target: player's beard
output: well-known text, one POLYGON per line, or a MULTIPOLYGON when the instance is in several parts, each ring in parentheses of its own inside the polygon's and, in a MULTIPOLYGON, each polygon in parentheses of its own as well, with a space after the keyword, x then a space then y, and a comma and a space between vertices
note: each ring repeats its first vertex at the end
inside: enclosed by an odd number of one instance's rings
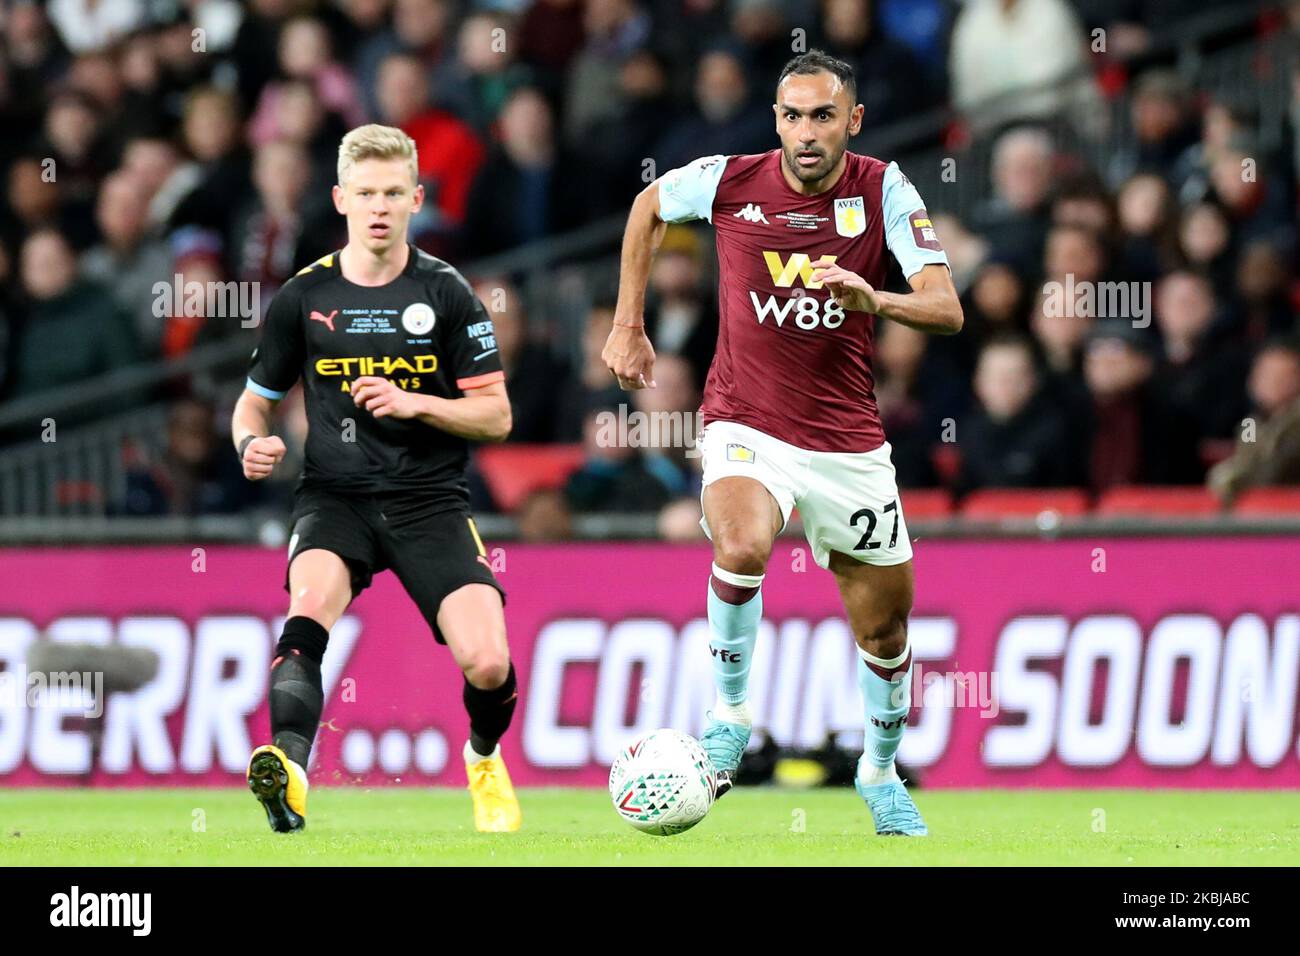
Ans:
POLYGON ((835 169, 847 147, 847 139, 836 148, 830 151, 819 145, 813 148, 822 158, 814 167, 803 167, 798 164, 798 154, 805 151, 804 147, 789 148, 783 147, 783 156, 787 167, 801 183, 815 183, 825 178, 835 169))

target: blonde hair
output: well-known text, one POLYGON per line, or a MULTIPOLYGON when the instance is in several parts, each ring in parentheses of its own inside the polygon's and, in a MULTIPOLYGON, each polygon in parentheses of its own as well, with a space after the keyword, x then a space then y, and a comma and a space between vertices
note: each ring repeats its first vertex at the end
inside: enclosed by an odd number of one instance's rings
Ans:
POLYGON ((369 124, 353 129, 345 135, 340 144, 337 169, 338 183, 344 185, 354 165, 362 159, 408 159, 413 180, 418 180, 418 166, 416 146, 412 138, 398 128, 376 124, 369 124))

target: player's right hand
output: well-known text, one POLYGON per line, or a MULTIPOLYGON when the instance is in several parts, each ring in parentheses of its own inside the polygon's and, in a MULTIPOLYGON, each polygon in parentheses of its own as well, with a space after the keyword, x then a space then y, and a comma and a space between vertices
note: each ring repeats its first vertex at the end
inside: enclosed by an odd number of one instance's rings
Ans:
POLYGON ((616 324, 612 329, 602 352, 602 360, 615 376, 621 389, 633 390, 657 386, 652 377, 655 352, 642 325, 616 324))
POLYGON ((268 436, 253 439, 245 449, 242 461, 244 476, 250 480, 260 480, 270 475, 275 465, 279 463, 286 453, 286 446, 278 436, 268 436))

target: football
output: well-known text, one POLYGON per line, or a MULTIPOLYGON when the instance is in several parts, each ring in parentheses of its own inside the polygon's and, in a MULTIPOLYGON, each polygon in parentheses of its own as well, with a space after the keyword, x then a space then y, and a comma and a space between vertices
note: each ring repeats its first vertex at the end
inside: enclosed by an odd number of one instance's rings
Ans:
POLYGON ((609 788, 615 809, 624 820, 640 831, 657 836, 670 836, 686 831, 703 819, 713 804, 716 786, 716 773, 708 756, 698 741, 689 735, 672 729, 660 729, 638 739, 622 749, 611 766, 609 788))

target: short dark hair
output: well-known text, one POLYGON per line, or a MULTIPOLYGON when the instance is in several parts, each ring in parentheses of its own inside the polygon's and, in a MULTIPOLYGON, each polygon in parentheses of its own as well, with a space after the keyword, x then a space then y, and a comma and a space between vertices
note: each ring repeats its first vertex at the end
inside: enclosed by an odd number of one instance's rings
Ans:
POLYGON ((822 72, 831 73, 848 89, 851 103, 856 103, 856 80, 854 68, 848 63, 817 49, 813 49, 797 56, 788 61, 782 70, 777 83, 778 87, 789 75, 812 75, 822 72))

